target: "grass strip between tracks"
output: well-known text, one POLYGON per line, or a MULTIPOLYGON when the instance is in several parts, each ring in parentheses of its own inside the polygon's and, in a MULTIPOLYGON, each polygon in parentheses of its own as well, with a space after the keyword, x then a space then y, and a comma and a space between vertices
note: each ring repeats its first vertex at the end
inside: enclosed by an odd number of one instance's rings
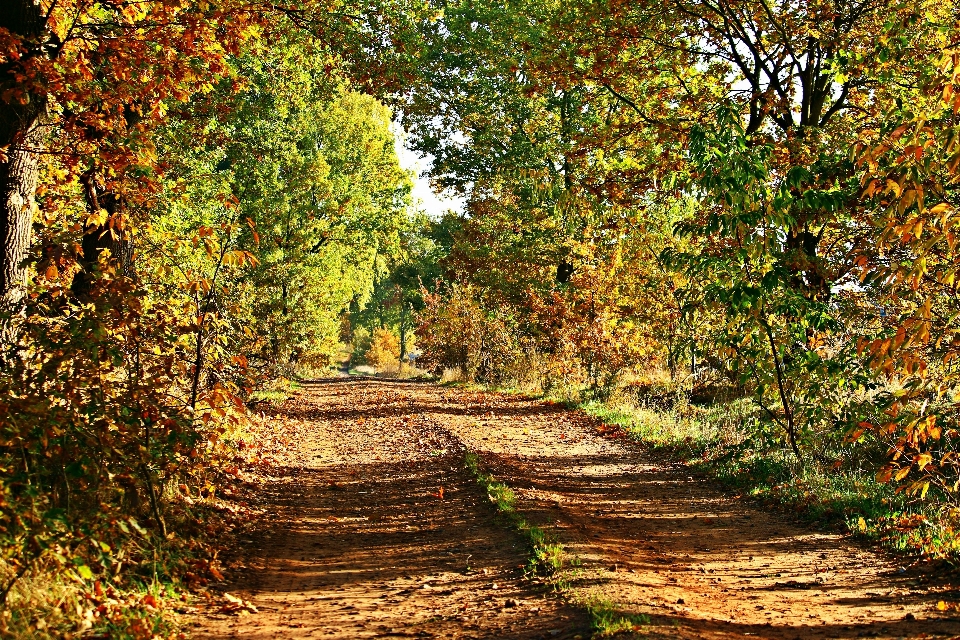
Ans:
POLYGON ((560 541, 543 528, 531 524, 516 510, 516 494, 509 486, 484 469, 479 454, 468 450, 464 455, 465 466, 484 489, 500 515, 508 521, 513 528, 525 538, 530 548, 530 555, 527 573, 547 577, 551 586, 574 604, 582 608, 589 614, 595 637, 605 637, 624 631, 639 630, 640 626, 649 623, 649 617, 622 613, 612 601, 596 596, 581 597, 572 589, 566 565, 575 570, 579 565, 579 559, 569 559, 560 541))

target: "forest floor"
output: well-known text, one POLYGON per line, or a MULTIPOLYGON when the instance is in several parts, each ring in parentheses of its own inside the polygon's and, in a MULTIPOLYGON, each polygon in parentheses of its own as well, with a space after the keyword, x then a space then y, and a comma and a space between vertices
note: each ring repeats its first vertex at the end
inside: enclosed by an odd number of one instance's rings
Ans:
POLYGON ((191 622, 195 638, 588 638, 592 635, 590 610, 605 609, 646 621, 620 637, 683 638, 895 638, 960 637, 959 594, 942 578, 919 565, 907 567, 836 533, 812 530, 781 513, 725 491, 710 479, 653 453, 580 412, 514 395, 475 392, 425 383, 351 378, 308 383, 280 407, 271 423, 282 442, 266 472, 240 469, 237 496, 260 512, 224 560, 232 606, 210 606, 191 622), (567 567, 549 581, 527 576, 529 541, 501 516, 464 462, 466 451, 477 453, 484 468, 515 490, 517 513, 559 539, 566 551, 567 567))

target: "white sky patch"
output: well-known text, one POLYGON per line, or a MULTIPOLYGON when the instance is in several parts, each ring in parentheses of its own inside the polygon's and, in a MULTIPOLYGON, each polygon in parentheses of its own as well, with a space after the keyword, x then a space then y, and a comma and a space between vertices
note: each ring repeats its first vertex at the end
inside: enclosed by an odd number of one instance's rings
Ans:
POLYGON ((464 198, 448 193, 438 194, 433 191, 425 174, 429 169, 432 163, 432 157, 424 156, 405 146, 405 134, 401 127, 394 123, 393 128, 395 139, 395 149, 400 165, 414 174, 414 182, 412 192, 414 206, 420 208, 432 218, 438 219, 449 210, 460 212, 464 211, 466 202, 464 198))

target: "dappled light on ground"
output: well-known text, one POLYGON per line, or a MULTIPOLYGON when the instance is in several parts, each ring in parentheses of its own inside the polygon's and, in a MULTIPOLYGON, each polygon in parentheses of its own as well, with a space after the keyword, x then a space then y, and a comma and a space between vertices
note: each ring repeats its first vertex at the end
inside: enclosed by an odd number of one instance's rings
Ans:
POLYGON ((420 388, 402 384, 345 383, 309 385, 297 401, 288 403, 287 414, 309 423, 290 455, 290 466, 256 491, 259 503, 269 514, 236 552, 230 592, 254 604, 259 613, 240 617, 223 615, 203 620, 195 636, 205 638, 334 637, 570 638, 586 633, 586 616, 523 577, 527 559, 523 540, 497 522, 488 499, 463 467, 462 447, 422 409, 409 413, 407 394, 420 388))
POLYGON ((586 614, 575 604, 598 597, 625 614, 644 614, 651 620, 636 633, 663 638, 823 638, 955 636, 960 633, 960 621, 935 606, 949 596, 943 583, 915 569, 907 569, 832 532, 815 531, 719 489, 711 480, 649 453, 586 416, 551 404, 504 395, 475 393, 418 383, 347 379, 309 384, 282 408, 280 419, 298 425, 296 442, 272 479, 250 489, 266 514, 232 556, 231 592, 254 604, 259 614, 209 616, 198 621, 198 638, 373 637, 536 638, 590 636, 586 614), (479 453, 482 465, 516 492, 516 510, 560 539, 567 551, 563 598, 523 574, 529 552, 523 539, 497 518, 489 500, 463 466, 464 451, 479 453))

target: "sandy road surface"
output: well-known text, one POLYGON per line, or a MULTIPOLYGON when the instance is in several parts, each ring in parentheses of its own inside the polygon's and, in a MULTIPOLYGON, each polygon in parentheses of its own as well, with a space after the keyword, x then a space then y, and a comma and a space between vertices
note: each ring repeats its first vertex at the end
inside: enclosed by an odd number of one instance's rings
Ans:
POLYGON ((814 532, 718 490, 710 481, 646 453, 635 444, 613 437, 591 418, 548 404, 507 395, 475 393, 418 383, 347 379, 310 384, 281 408, 283 422, 290 430, 290 450, 271 478, 252 491, 267 514, 232 554, 229 591, 256 605, 260 613, 245 616, 209 615, 197 620, 196 638, 362 638, 366 637, 509 638, 588 638, 590 621, 582 610, 522 575, 527 553, 523 541, 496 518, 487 498, 462 466, 464 447, 479 453, 485 466, 516 490, 521 513, 554 532, 581 565, 568 574, 577 598, 598 595, 626 613, 647 614, 651 620, 636 635, 669 638, 891 638, 960 637, 960 619, 936 610, 936 601, 955 599, 943 585, 834 535, 814 532))

